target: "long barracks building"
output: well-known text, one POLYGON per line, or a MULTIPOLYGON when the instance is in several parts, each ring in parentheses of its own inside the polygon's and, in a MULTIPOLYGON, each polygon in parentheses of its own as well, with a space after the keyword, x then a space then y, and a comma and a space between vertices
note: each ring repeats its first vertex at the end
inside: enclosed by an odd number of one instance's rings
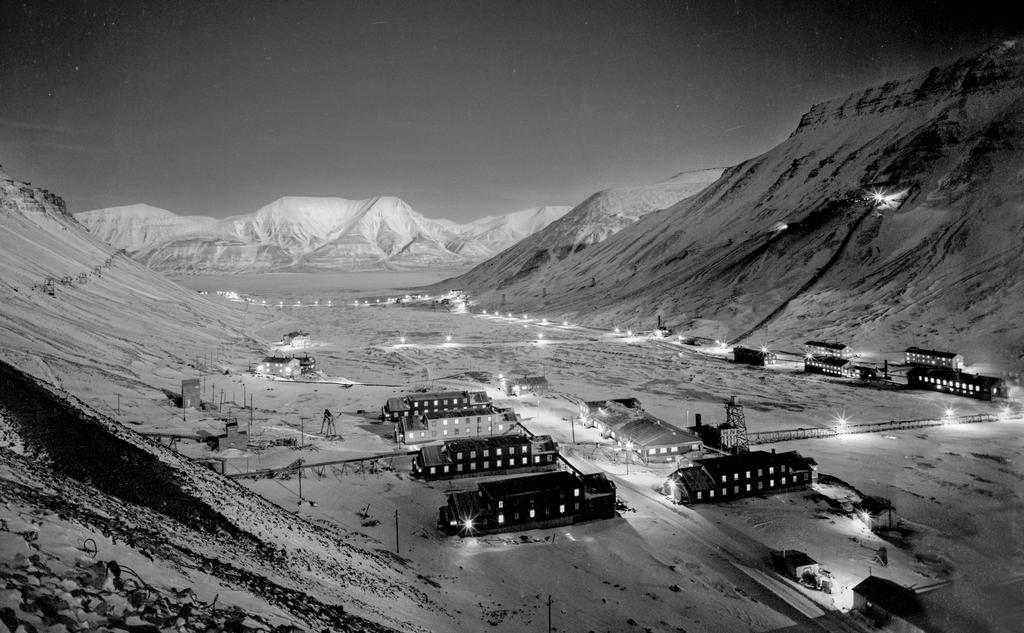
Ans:
POLYGON ((963 372, 942 368, 930 368, 915 366, 909 369, 907 373, 907 386, 912 389, 929 390, 985 400, 989 400, 1008 396, 1008 389, 1004 381, 999 378, 963 372))
POLYGON ((413 459, 412 474, 426 480, 447 479, 472 476, 501 475, 552 470, 557 468, 557 446, 550 436, 538 436, 528 437, 518 434, 483 438, 479 437, 449 441, 439 444, 424 446, 413 459))
POLYGON ((480 482, 476 491, 457 492, 449 495, 447 504, 439 509, 438 528, 448 533, 465 536, 489 533, 561 526, 592 519, 613 518, 615 514, 616 487, 603 473, 580 475, 565 471, 547 473, 480 482))
POLYGON ((678 469, 668 477, 661 490, 676 503, 685 504, 721 502, 758 494, 767 494, 792 491, 807 488, 817 479, 817 464, 813 459, 805 458, 795 451, 777 453, 773 452, 755 451, 714 458, 695 460, 692 466, 678 469))

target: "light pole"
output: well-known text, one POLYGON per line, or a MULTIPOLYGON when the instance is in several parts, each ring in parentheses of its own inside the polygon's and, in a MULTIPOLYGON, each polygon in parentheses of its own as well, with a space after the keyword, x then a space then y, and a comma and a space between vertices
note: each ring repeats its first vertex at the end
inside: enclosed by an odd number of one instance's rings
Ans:
POLYGON ((626 444, 627 454, 626 471, 626 475, 629 476, 629 467, 631 460, 631 456, 633 447, 633 443, 629 440, 626 444))

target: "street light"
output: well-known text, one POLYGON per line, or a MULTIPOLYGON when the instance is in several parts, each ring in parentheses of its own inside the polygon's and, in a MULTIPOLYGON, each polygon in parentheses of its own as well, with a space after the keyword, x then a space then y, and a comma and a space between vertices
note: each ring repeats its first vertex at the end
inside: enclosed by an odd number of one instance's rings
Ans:
POLYGON ((633 448, 633 443, 630 441, 626 443, 627 452, 626 473, 627 476, 629 473, 629 466, 631 461, 631 457, 633 448))

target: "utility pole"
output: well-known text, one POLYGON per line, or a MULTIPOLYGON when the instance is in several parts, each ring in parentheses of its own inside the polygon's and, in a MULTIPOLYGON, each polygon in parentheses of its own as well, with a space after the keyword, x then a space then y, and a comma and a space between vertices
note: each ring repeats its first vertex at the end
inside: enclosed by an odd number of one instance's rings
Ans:
POLYGON ((552 629, 551 617, 551 613, 552 599, 549 593, 547 602, 548 612, 548 633, 551 633, 552 629))
POLYGON ((120 417, 120 394, 117 394, 117 413, 120 417))
POLYGON ((574 423, 574 417, 571 413, 570 418, 570 423, 572 435, 572 443, 575 444, 574 423))
POLYGON ((396 555, 399 554, 399 534, 398 513, 398 509, 395 509, 395 523, 396 545, 396 555))

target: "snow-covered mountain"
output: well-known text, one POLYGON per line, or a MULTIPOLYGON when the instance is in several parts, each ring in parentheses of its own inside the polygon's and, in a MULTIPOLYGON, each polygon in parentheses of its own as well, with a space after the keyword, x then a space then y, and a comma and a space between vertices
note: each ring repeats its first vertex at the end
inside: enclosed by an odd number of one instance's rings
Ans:
POLYGON ((680 173, 668 180, 650 185, 619 188, 604 190, 593 195, 567 213, 466 274, 458 283, 475 288, 504 287, 514 282, 521 282, 533 278, 544 268, 591 245, 602 241, 637 221, 641 217, 655 210, 665 208, 697 193, 718 178, 724 170, 717 168, 680 173))
POLYGON ((543 207, 475 221, 465 225, 425 218, 398 197, 381 197, 356 201, 330 197, 283 197, 253 213, 221 219, 198 216, 181 216, 145 204, 81 212, 76 216, 93 234, 155 270, 172 273, 277 271, 282 270, 358 270, 464 266, 486 259, 565 214, 570 207, 543 207))
POLYGON ((771 339, 837 338, 880 349, 918 344, 977 350, 972 355, 1020 362, 1024 337, 1016 326, 1024 316, 1024 259, 1020 255, 1024 226, 1024 58, 1020 42, 1006 42, 981 53, 917 75, 813 106, 788 139, 764 154, 726 170, 722 177, 698 195, 646 216, 607 239, 524 276, 522 260, 507 260, 508 252, 447 283, 476 291, 484 304, 497 306, 503 295, 525 309, 596 316, 607 321, 652 326, 658 314, 676 328, 739 341, 768 329, 771 339), (884 204, 870 197, 872 191, 904 195, 901 204, 884 204))

